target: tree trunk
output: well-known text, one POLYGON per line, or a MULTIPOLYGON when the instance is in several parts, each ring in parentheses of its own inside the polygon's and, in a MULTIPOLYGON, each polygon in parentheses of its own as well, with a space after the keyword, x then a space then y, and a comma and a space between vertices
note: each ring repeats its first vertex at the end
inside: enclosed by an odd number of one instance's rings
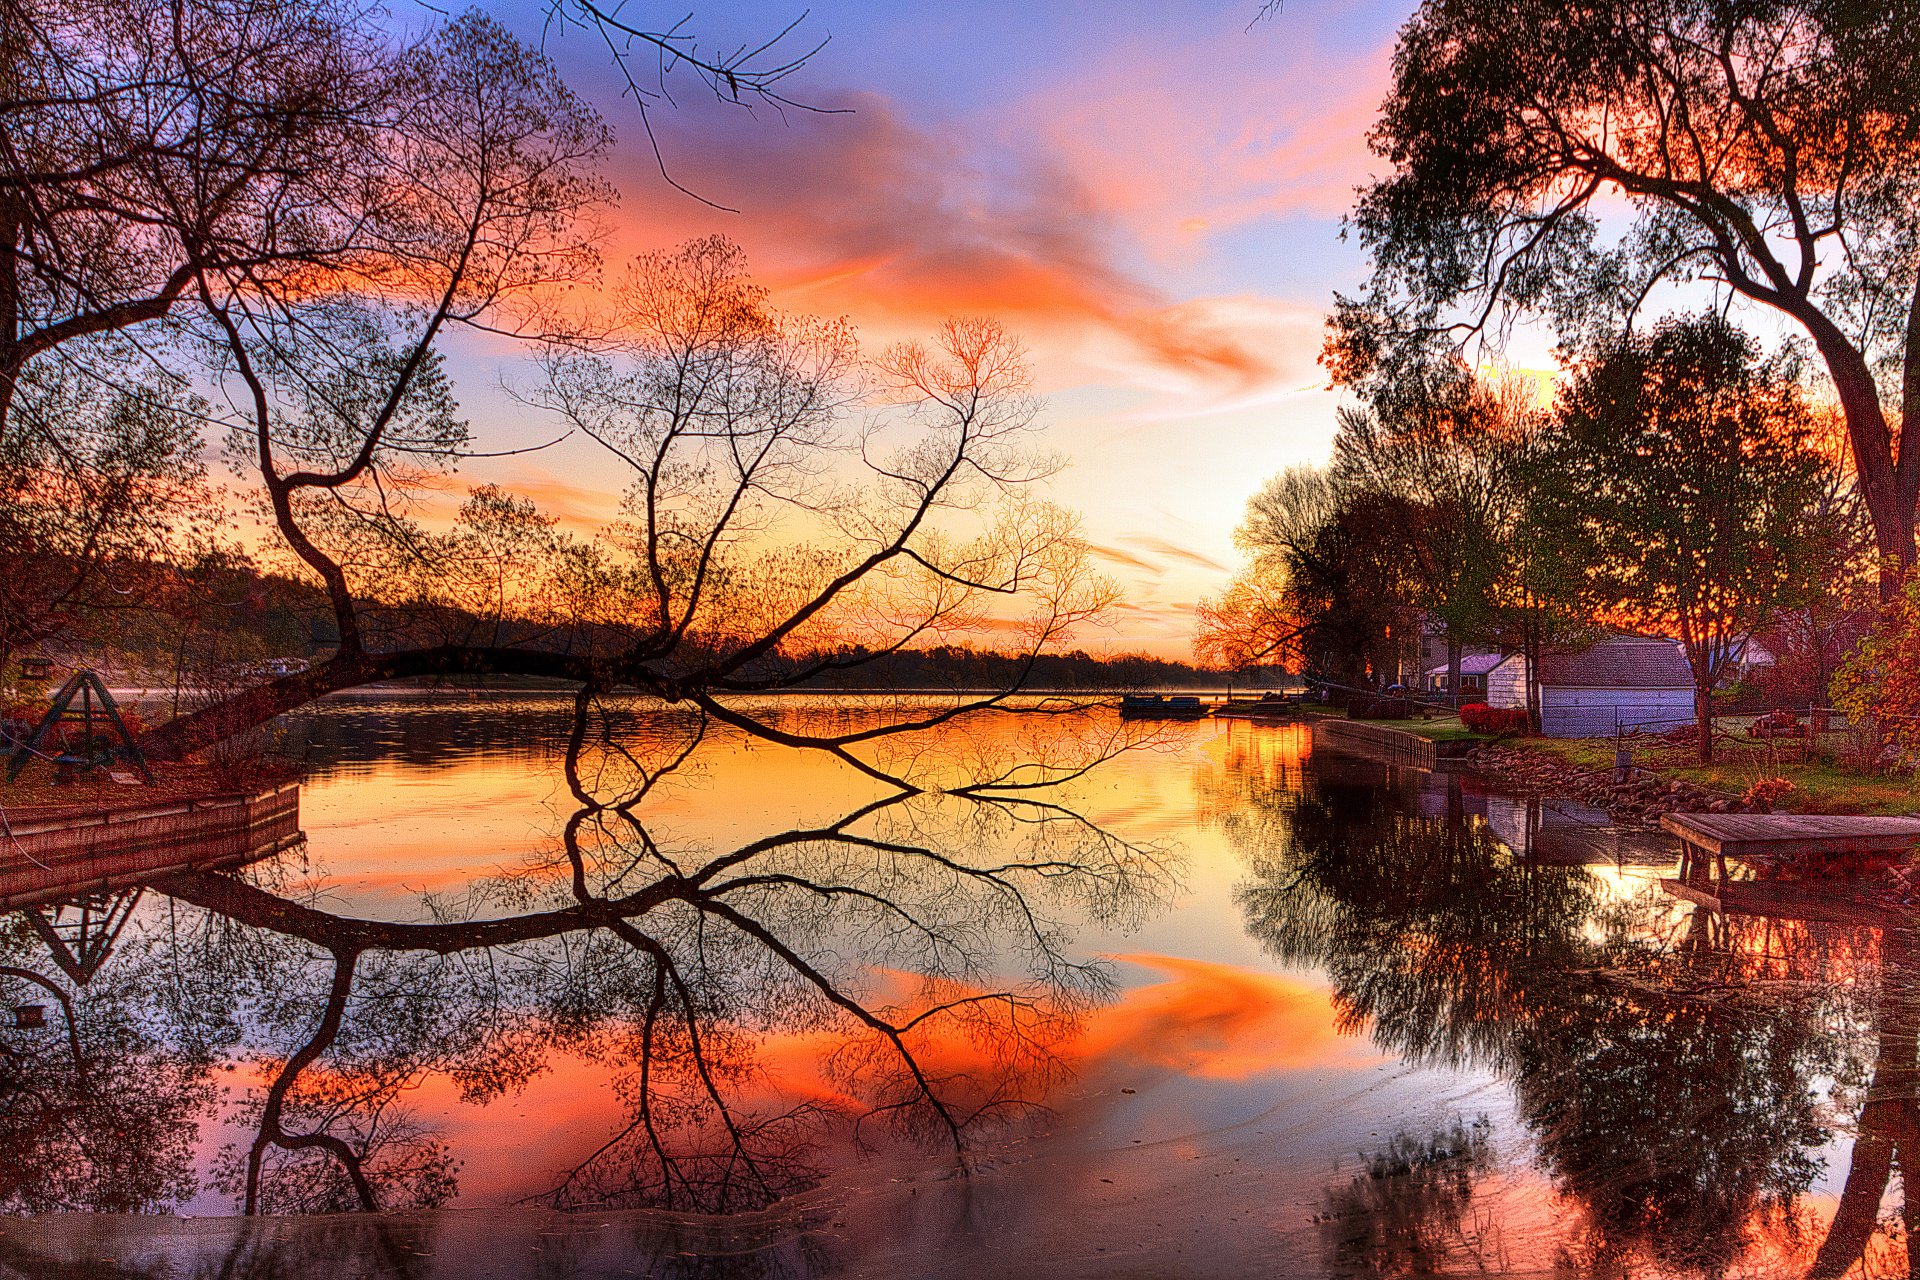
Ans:
POLYGON ((1461 686, 1462 647, 1454 633, 1453 628, 1449 625, 1447 641, 1448 679, 1447 691, 1450 703, 1455 709, 1462 705, 1461 686))
POLYGON ((136 745, 152 760, 177 760, 260 725, 333 692, 394 679, 480 674, 534 676, 584 683, 630 686, 668 697, 668 691, 652 686, 644 671, 606 672, 590 658, 532 650, 451 645, 385 654, 341 654, 302 673, 235 690, 212 705, 169 721, 145 734, 136 745))
POLYGON ((1530 731, 1536 733, 1544 732, 1538 675, 1542 646, 1540 621, 1537 614, 1528 624, 1524 638, 1524 692, 1530 731))
POLYGON ((1711 683, 1697 676, 1695 691, 1695 713, 1697 732, 1698 760, 1702 763, 1711 763, 1713 755, 1711 697, 1711 683))
POLYGON ((1912 308, 1907 326, 1903 396, 1905 412, 1897 443, 1880 398, 1880 387, 1863 355, 1836 325, 1815 309, 1797 316, 1815 339, 1840 402, 1856 467, 1856 482, 1867 507, 1881 561, 1878 586, 1883 603, 1892 599, 1915 556, 1915 505, 1920 492, 1920 446, 1920 422, 1911 411, 1920 403, 1920 307, 1912 308))

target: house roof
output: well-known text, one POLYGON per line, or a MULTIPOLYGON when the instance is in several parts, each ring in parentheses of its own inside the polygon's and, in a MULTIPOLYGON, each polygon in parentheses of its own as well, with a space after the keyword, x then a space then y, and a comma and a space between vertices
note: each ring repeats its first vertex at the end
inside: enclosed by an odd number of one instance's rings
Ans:
MULTIPOLYGON (((1496 653, 1464 654, 1461 659, 1461 675, 1466 676, 1476 676, 1488 674, 1503 661, 1504 655, 1496 653)), ((1427 675, 1443 675, 1448 673, 1448 665, 1443 663, 1428 669, 1427 675)))
POLYGON ((1584 650, 1543 653, 1540 665, 1539 682, 1542 686, 1588 688, 1692 689, 1693 681, 1690 668, 1679 645, 1663 637, 1607 636, 1584 650))

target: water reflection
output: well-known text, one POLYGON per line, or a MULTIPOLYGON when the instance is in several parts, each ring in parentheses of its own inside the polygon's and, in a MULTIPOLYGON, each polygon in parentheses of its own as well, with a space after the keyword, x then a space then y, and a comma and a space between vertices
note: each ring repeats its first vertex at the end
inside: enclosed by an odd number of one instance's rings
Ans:
MULTIPOLYGON (((869 1148, 896 1140, 940 1148, 964 1166, 980 1144, 1045 1107, 1083 1013, 1112 994, 1109 963, 1069 952, 1075 921, 1123 924, 1160 903, 1174 882, 1165 850, 1116 836, 1047 797, 1046 781, 1079 768, 1063 740, 1042 771, 1025 754, 1012 770, 988 741, 972 740, 946 791, 896 790, 811 822, 730 846, 687 837, 642 815, 651 795, 694 766, 713 729, 701 715, 654 717, 638 732, 625 711, 582 696, 569 723, 562 768, 573 806, 552 846, 455 894, 428 896, 417 919, 368 919, 301 888, 297 867, 272 862, 238 874, 183 872, 150 883, 168 902, 74 997, 71 1047, 44 1035, 5 1057, 8 1123, 23 1135, 0 1149, 5 1204, 11 1209, 151 1210, 190 1195, 198 1118, 214 1099, 216 1064, 239 1064, 230 1121, 244 1132, 215 1161, 210 1180, 249 1214, 435 1207, 459 1190, 460 1156, 409 1103, 426 1079, 451 1081, 465 1103, 494 1102, 557 1070, 610 1085, 624 1115, 615 1133, 556 1172, 536 1199, 557 1209, 650 1206, 723 1213, 758 1208, 813 1184, 833 1143, 869 1148), (810 1075, 777 1059, 801 1047, 818 1063, 810 1075)), ((43 940, 23 926, 6 939, 7 956, 27 964, 43 940)), ((1116 748, 1104 729, 1079 764, 1116 748)))
MULTIPOLYGON (((70 938, 87 969, 66 972, 29 914, 0 930, 0 994, 47 1005, 46 1027, 0 1030, 0 1202, 10 1211, 167 1209, 217 1189, 233 1208, 284 1214, 525 1200, 540 1216, 348 1217, 337 1225, 237 1224, 161 1247, 120 1222, 37 1226, 38 1264, 0 1221, 0 1263, 32 1272, 50 1257, 122 1256, 127 1274, 324 1274, 462 1275, 513 1251, 531 1275, 598 1269, 693 1275, 1016 1274, 1042 1255, 1059 1271, 1109 1275, 1104 1250, 1134 1249, 1136 1273, 1277 1271, 1389 1276, 1477 1271, 1717 1275, 1909 1271, 1903 1177, 1920 1148, 1920 955, 1910 931, 1875 922, 1714 911, 1665 893, 1645 854, 1606 832, 1563 842, 1546 816, 1460 775, 1422 775, 1308 751, 1296 731, 1187 725, 1179 751, 1129 753, 1106 784, 1028 789, 1114 752, 1108 721, 938 736, 905 763, 950 790, 882 792, 800 759, 748 757, 698 715, 646 715, 589 700, 462 735, 464 756, 548 771, 555 801, 547 834, 509 858, 445 849, 469 874, 399 901, 291 857, 156 880, 106 949, 70 938), (1191 861, 1138 832, 1183 835, 1191 861)), ((389 759, 336 726, 314 754, 319 777, 349 780, 389 759)), ((434 714, 373 728, 428 761, 434 714)), ((355 854, 350 825, 314 842, 354 867, 389 857, 390 845, 355 854)), ((491 775, 473 769, 457 802, 478 805, 491 775)))
MULTIPOLYGON (((1413 1060, 1494 1069, 1509 1080, 1541 1165, 1583 1213, 1582 1231, 1562 1246, 1568 1262, 1611 1270, 1634 1262, 1716 1275, 1753 1254, 1796 1250, 1809 1226, 1800 1199, 1819 1175, 1834 1116, 1821 1097, 1829 1083, 1870 1080, 1842 1210, 1820 1246, 1818 1272, 1836 1275, 1860 1255, 1875 1221, 1901 1125, 1914 1108, 1914 972, 1910 937, 1818 923, 1716 915, 1668 897, 1646 879, 1627 893, 1593 869, 1547 863, 1516 852, 1485 820, 1467 820, 1459 778, 1421 781, 1385 768, 1352 764, 1316 771, 1303 787, 1267 793, 1266 812, 1237 818, 1251 874, 1239 893, 1250 931, 1286 960, 1326 971, 1342 1024, 1413 1060)), ((1406 1175, 1425 1223, 1458 1221, 1458 1185, 1424 1172, 1406 1175)))

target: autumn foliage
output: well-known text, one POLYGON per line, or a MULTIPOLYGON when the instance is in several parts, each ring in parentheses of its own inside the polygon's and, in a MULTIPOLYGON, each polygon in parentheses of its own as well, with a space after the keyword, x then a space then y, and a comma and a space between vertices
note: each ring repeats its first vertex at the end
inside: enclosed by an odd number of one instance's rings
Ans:
POLYGON ((1920 576, 1909 576, 1902 589, 1883 608, 1877 621, 1837 671, 1831 688, 1834 701, 1855 724, 1878 723, 1885 736, 1909 749, 1920 749, 1920 576))

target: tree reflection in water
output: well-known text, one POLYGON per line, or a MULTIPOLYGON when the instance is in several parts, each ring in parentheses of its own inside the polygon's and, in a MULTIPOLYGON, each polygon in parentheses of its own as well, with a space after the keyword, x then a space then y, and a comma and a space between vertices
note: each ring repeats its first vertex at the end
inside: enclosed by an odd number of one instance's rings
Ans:
MULTIPOLYGON (((584 693, 576 702, 564 771, 576 805, 552 851, 454 896, 427 899, 424 919, 397 921, 343 914, 314 893, 295 893, 284 865, 166 877, 150 886, 168 899, 74 1002, 75 1052, 48 1036, 4 1051, 0 1191, 8 1209, 153 1209, 191 1194, 196 1123, 213 1099, 219 1061, 237 1055, 259 1071, 237 1114, 251 1137, 229 1149, 213 1175, 249 1214, 443 1205, 458 1189, 458 1155, 408 1108, 407 1095, 430 1076, 451 1080, 468 1103, 500 1100, 567 1058, 588 1062, 620 1102, 622 1123, 601 1145, 555 1176, 540 1201, 557 1208, 654 1206, 721 1213, 764 1205, 818 1179, 824 1142, 935 1144, 965 1166, 985 1139, 1039 1110, 1064 1070, 1059 1048, 1113 984, 1105 964, 1070 955, 1069 920, 1122 924, 1159 905, 1173 884, 1167 852, 1096 827, 1053 797, 1052 787, 1134 741, 1104 719, 1055 717, 1043 752, 1013 734, 891 762, 902 786, 833 817, 723 849, 645 819, 644 803, 673 776, 694 769, 713 735, 704 715, 650 717, 643 732, 620 710, 584 693), (823 1047, 817 1097, 795 1097, 758 1057, 777 1038, 823 1047)), ((9 958, 32 954, 24 930, 6 941, 9 958)))
MULTIPOLYGON (((1911 939, 1866 928, 1719 915, 1670 898, 1648 881, 1636 892, 1613 891, 1588 867, 1543 865, 1513 853, 1469 807, 1458 776, 1420 781, 1387 767, 1318 757, 1303 786, 1274 790, 1238 809, 1230 826, 1250 871, 1237 894, 1251 931, 1278 957, 1327 971, 1341 1023, 1416 1063, 1493 1068, 1513 1083, 1518 1110, 1555 1185, 1580 1210, 1584 1228, 1561 1246, 1563 1262, 1583 1270, 1620 1268, 1637 1259, 1660 1268, 1719 1274, 1752 1250, 1801 1256, 1818 1244, 1817 1274, 1836 1275, 1862 1256, 1914 1111, 1915 989, 1911 939), (1824 1237, 1799 1199, 1822 1170, 1819 1148, 1833 1136, 1821 1094, 1836 1082, 1842 1100, 1867 1073, 1872 1065, 1846 1197, 1824 1237)), ((1370 1269, 1399 1272, 1457 1245, 1462 1208, 1457 1185, 1427 1177, 1397 1182, 1408 1221, 1370 1269)), ((1343 1269, 1354 1269, 1355 1242, 1340 1233, 1343 1269)))

